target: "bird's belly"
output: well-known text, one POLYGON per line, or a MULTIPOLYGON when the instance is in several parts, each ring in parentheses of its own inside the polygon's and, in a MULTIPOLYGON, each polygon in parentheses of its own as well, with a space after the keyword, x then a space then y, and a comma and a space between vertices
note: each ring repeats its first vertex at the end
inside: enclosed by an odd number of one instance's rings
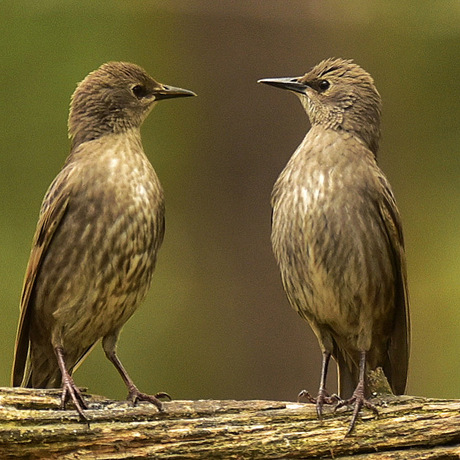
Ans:
POLYGON ((274 203, 272 235, 273 248, 281 273, 283 284, 291 305, 315 327, 326 326, 336 336, 358 336, 364 324, 370 322, 387 321, 389 310, 392 306, 393 290, 393 273, 384 238, 380 231, 372 232, 373 228, 379 230, 376 217, 364 210, 359 203, 362 198, 354 195, 352 191, 339 190, 332 185, 329 189, 297 187, 274 203))
POLYGON ((101 338, 120 329, 134 312, 147 293, 151 280, 161 239, 159 228, 162 227, 162 208, 141 197, 134 196, 131 200, 127 198, 123 204, 111 202, 105 207, 78 206, 78 202, 70 209, 65 221, 53 239, 43 263, 36 286, 35 307, 39 318, 49 323, 60 334, 67 352, 71 353, 73 348, 85 349, 101 338))

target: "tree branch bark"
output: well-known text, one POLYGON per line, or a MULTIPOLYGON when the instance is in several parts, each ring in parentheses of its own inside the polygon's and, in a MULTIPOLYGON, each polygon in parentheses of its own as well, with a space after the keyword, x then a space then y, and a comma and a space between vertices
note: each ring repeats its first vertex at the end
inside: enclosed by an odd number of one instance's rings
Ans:
POLYGON ((239 459, 326 458, 391 459, 417 458, 430 459, 460 458, 460 400, 442 400, 405 396, 398 397, 386 395, 372 400, 379 406, 379 417, 365 409, 352 437, 344 438, 350 418, 350 411, 341 411, 335 414, 327 408, 323 423, 318 422, 314 405, 277 401, 232 401, 206 400, 165 402, 165 413, 159 413, 154 406, 144 403, 132 408, 128 403, 109 400, 102 397, 84 394, 89 409, 86 414, 90 420, 89 425, 80 421, 77 412, 70 407, 66 411, 59 410, 60 390, 37 390, 17 388, 0 388, 0 458, 86 458, 109 459, 138 458, 186 459, 211 458, 239 459))

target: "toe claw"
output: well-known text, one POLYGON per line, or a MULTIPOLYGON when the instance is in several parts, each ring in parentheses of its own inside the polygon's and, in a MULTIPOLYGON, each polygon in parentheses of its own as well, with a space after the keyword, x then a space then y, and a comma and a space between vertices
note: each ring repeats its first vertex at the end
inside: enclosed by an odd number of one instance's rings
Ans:
POLYGON ((342 401, 336 406, 336 409, 345 405, 350 406, 354 406, 352 415, 348 430, 345 436, 346 437, 350 436, 354 430, 359 414, 364 406, 365 407, 371 410, 378 416, 378 410, 376 406, 364 397, 364 395, 360 391, 356 391, 350 399, 342 401))
POLYGON ((67 402, 71 399, 78 413, 81 420, 88 423, 88 419, 84 413, 87 408, 80 391, 71 378, 69 379, 65 379, 63 383, 61 397, 61 401, 60 406, 62 410, 65 410, 67 402))
POLYGON ((153 395, 158 399, 166 399, 170 401, 172 401, 172 398, 168 393, 164 392, 160 392, 153 395))
POLYGON ((314 398, 307 390, 304 390, 300 391, 297 398, 297 402, 300 403, 302 399, 306 400, 306 402, 314 404, 316 404, 316 402, 317 398, 314 398))
POLYGON ((141 392, 135 387, 130 389, 127 400, 128 399, 134 407, 139 401, 146 401, 151 403, 155 405, 160 412, 164 412, 163 404, 161 402, 157 397, 169 397, 168 393, 158 393, 155 395, 149 395, 141 392))
POLYGON ((342 400, 335 394, 330 395, 323 387, 319 392, 316 398, 312 397, 310 393, 306 390, 302 390, 298 395, 297 401, 299 402, 303 399, 308 402, 316 405, 316 409, 318 420, 322 421, 323 406, 326 404, 331 405, 335 404, 342 400))

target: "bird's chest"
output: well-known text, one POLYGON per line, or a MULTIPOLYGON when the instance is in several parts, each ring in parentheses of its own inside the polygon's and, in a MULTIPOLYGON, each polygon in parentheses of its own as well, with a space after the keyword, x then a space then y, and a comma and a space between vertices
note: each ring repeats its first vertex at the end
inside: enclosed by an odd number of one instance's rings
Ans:
POLYGON ((298 257, 305 258, 312 256, 316 247, 322 240, 330 238, 340 233, 340 228, 344 223, 352 205, 353 196, 355 193, 354 186, 346 180, 346 172, 340 162, 324 161, 320 158, 307 161, 300 164, 290 161, 275 184, 273 192, 272 239, 275 250, 294 254, 298 257))
MULTIPOLYGON (((134 284, 143 271, 151 272, 155 263, 156 253, 162 241, 164 228, 164 201, 162 188, 153 169, 148 161, 140 161, 136 164, 129 164, 116 158, 110 160, 107 165, 105 177, 100 181, 101 196, 94 196, 88 191, 86 198, 88 202, 94 204, 93 215, 97 216, 93 219, 88 215, 87 222, 94 220, 93 229, 95 235, 101 235, 102 239, 95 239, 94 243, 99 244, 111 264, 114 281, 126 286, 134 284)), ((98 266, 103 267, 104 263, 100 262, 98 266)))
POLYGON ((103 226, 105 225, 107 230, 121 236, 126 232, 132 232, 131 237, 135 237, 134 233, 152 231, 152 238, 154 238, 154 229, 157 220, 162 218, 164 203, 163 192, 159 181, 153 168, 146 158, 142 155, 133 158, 129 155, 118 154, 101 160, 101 166, 95 169, 94 174, 87 182, 80 185, 82 191, 80 205, 86 207, 88 214, 86 218, 88 222, 93 221, 103 226))
POLYGON ((356 278, 363 263, 360 250, 355 250, 357 246, 356 241, 360 246, 366 228, 359 224, 363 219, 366 200, 361 167, 357 169, 348 156, 326 150, 325 154, 304 158, 299 155, 294 155, 275 184, 272 197, 273 214, 272 219, 272 242, 274 253, 281 271, 284 286, 293 306, 307 315, 313 314, 326 322, 324 305, 328 305, 332 308, 340 308, 340 304, 347 303, 342 301, 344 278, 356 278))
MULTIPOLYGON (((85 318, 85 311, 94 311, 94 322, 100 321, 100 331, 109 330, 127 320, 144 297, 149 286, 156 261, 157 252, 162 242, 164 230, 164 201, 161 186, 151 165, 145 159, 131 164, 116 156, 84 170, 74 171, 78 178, 71 194, 67 211, 51 245, 45 267, 49 282, 46 288, 57 304, 64 305, 54 317, 64 317, 69 312, 78 317, 85 318), (64 261, 59 272, 53 269, 52 262, 57 259, 64 261), (66 288, 64 281, 73 288, 66 288)), ((83 329, 84 323, 80 321, 78 325, 83 329)))

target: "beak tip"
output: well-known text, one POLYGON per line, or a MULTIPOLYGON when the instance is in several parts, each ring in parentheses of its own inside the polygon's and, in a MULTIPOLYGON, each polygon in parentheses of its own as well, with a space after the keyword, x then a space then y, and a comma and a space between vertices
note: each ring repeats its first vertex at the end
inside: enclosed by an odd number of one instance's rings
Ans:
POLYGON ((285 78, 269 78, 259 79, 257 82, 284 89, 299 93, 304 94, 305 89, 306 85, 303 83, 301 83, 297 77, 289 77, 285 78))
POLYGON ((157 92, 156 97, 157 100, 175 98, 186 97, 197 96, 197 94, 192 91, 186 89, 170 86, 163 85, 161 89, 157 92))
POLYGON ((198 95, 196 93, 192 91, 186 90, 187 91, 183 91, 180 95, 182 97, 194 97, 198 95))
POLYGON ((257 83, 268 84, 270 84, 273 79, 271 78, 263 78, 258 80, 257 79, 257 83))

